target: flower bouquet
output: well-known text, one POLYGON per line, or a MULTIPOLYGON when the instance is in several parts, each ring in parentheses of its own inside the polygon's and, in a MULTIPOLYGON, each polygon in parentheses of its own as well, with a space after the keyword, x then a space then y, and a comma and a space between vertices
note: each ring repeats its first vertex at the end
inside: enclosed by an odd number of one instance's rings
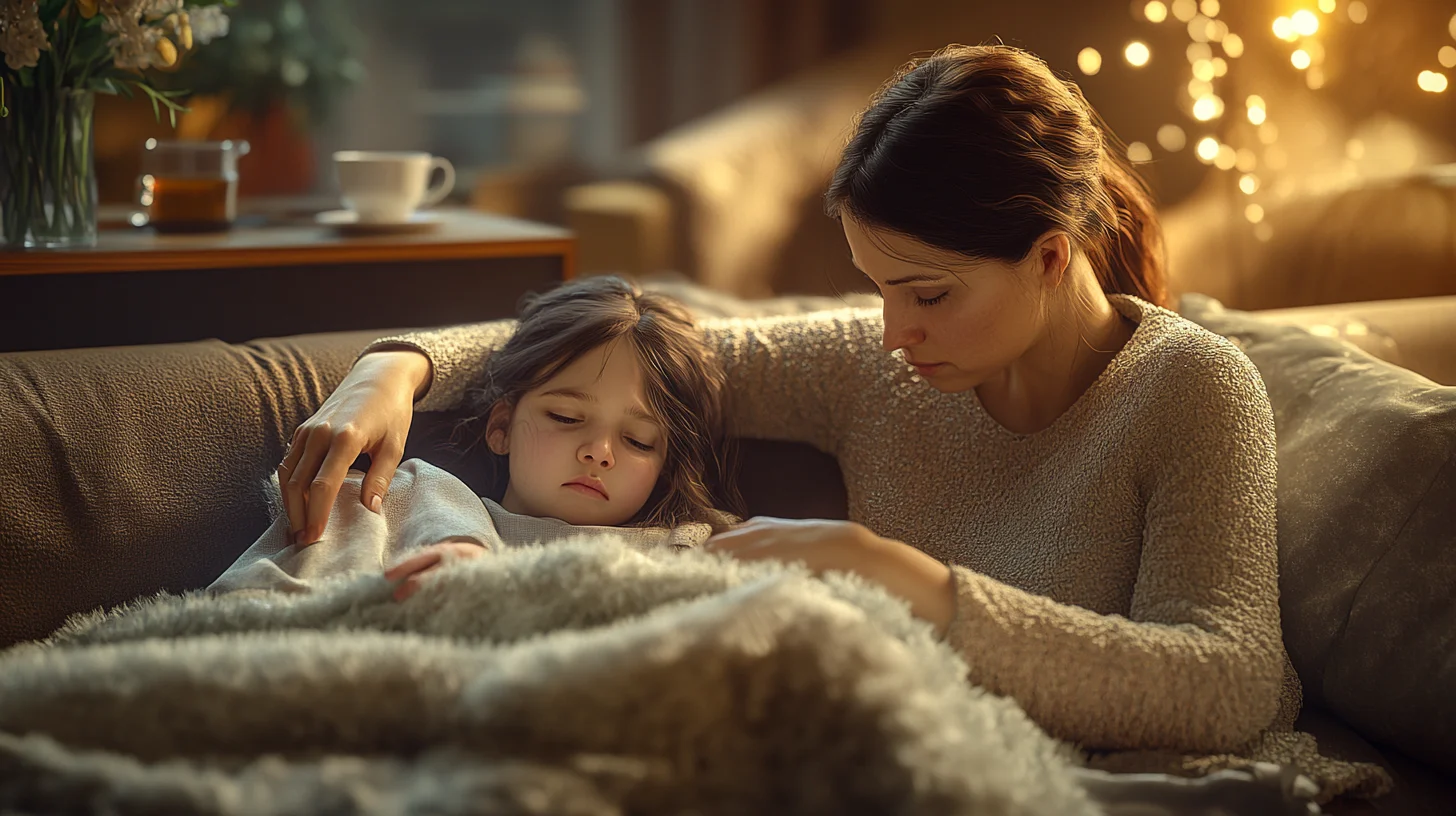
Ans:
POLYGON ((159 118, 164 107, 174 123, 182 90, 158 90, 148 72, 173 70, 191 50, 227 33, 229 21, 222 9, 234 0, 0 0, 0 51, 5 55, 0 77, 0 202, 5 242, 12 248, 33 247, 61 248, 94 245, 96 238, 96 181, 92 145, 94 93, 146 94, 159 118))

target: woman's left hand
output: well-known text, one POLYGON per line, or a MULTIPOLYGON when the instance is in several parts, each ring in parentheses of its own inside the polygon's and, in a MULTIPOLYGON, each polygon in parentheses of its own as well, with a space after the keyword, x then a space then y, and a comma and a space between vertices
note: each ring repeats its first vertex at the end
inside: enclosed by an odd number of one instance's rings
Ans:
POLYGON ((910 545, 880 536, 856 522, 825 520, 796 520, 757 517, 710 538, 705 545, 705 550, 729 555, 742 561, 775 560, 786 563, 801 562, 817 575, 830 571, 852 572, 878 584, 909 602, 913 613, 931 623, 942 633, 949 624, 955 611, 954 580, 949 567, 910 545))

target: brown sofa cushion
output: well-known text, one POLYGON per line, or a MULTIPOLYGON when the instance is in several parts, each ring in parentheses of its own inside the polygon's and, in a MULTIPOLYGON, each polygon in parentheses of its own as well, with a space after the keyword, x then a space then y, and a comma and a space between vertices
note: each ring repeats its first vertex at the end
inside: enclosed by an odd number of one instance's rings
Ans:
POLYGON ((1211 298, 1189 294, 1182 301, 1183 315, 1239 343, 1261 372, 1275 412, 1279 455, 1279 540, 1283 623, 1287 647, 1305 686, 1306 698, 1327 706, 1373 742, 1388 744, 1449 771, 1456 771, 1456 390, 1376 359, 1345 343, 1223 307, 1211 298))

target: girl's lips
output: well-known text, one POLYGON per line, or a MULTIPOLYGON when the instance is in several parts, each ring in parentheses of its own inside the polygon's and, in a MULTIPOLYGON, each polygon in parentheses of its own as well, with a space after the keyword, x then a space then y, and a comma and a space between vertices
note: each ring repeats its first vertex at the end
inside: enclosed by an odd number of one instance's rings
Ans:
POLYGON ((928 377, 932 375, 942 368, 946 364, 940 363, 930 363, 928 364, 912 364, 912 367, 922 376, 928 377))
POLYGON ((604 490, 595 486, 588 481, 584 480, 575 480, 562 485, 590 497, 606 500, 607 496, 604 490))

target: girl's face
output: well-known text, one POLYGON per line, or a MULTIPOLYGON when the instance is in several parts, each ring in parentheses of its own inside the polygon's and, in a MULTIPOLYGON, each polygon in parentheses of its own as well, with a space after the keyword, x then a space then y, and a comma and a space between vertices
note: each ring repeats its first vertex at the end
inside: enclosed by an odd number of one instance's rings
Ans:
POLYGON ((876 284, 883 298, 883 346, 888 351, 900 350, 904 357, 931 386, 942 392, 957 392, 975 388, 1003 372, 1034 345, 1044 329, 1044 291, 1033 251, 1025 262, 1016 265, 995 261, 970 261, 960 256, 893 233, 868 229, 846 216, 840 219, 856 265, 876 284))
POLYGON ((499 404, 492 412, 487 440, 493 452, 509 456, 509 483, 501 505, 510 512, 559 519, 575 525, 617 526, 628 522, 644 507, 664 467, 666 443, 664 430, 647 405, 642 368, 629 343, 616 340, 582 355, 541 386, 526 393, 513 409, 499 404))

